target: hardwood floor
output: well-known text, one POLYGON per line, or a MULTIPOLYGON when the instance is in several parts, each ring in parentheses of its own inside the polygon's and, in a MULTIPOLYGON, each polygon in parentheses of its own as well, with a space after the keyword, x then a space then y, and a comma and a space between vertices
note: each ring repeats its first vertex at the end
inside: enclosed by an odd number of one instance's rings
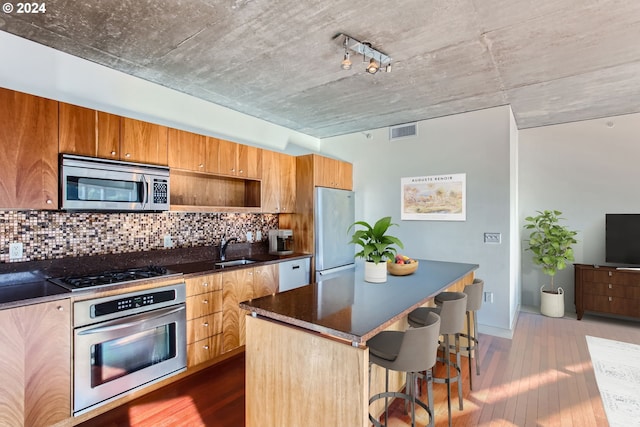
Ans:
MULTIPOLYGON (((599 427, 608 425, 598 390, 585 339, 587 335, 640 344, 640 323, 587 315, 580 321, 569 317, 555 319, 521 311, 512 341, 482 334, 480 354, 481 375, 474 377, 474 391, 469 391, 467 360, 463 358, 464 411, 457 410, 457 403, 453 403, 453 426, 518 426, 599 427)), ((82 426, 130 426, 135 427, 180 426, 244 427, 244 356, 239 356, 201 372, 86 422, 82 426)), ((447 425, 446 387, 441 384, 434 384, 436 423, 438 427, 447 425)), ((410 422, 398 401, 391 406, 389 426, 408 426, 410 422)), ((452 388, 455 396, 457 392, 455 384, 452 388)))

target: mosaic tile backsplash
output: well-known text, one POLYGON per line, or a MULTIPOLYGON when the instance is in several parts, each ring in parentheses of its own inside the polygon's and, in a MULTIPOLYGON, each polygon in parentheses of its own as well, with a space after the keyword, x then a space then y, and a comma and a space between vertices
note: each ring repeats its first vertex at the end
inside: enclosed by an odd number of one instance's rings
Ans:
POLYGON ((46 211, 0 211, 0 263, 33 261, 76 256, 96 255, 133 252, 164 248, 164 236, 170 235, 174 248, 217 245, 224 234, 228 237, 237 237, 239 242, 246 242, 248 232, 255 242, 260 231, 263 242, 268 236, 268 230, 278 228, 278 216, 274 214, 222 213, 195 213, 173 212, 151 213, 77 213, 46 211), (9 260, 9 243, 23 243, 23 257, 16 260, 9 260))

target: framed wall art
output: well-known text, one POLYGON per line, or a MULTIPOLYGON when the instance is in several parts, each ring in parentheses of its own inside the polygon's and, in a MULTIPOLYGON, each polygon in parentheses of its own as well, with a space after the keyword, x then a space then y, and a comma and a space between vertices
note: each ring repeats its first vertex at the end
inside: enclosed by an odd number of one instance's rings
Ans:
POLYGON ((451 174, 401 178, 401 185, 401 220, 407 220, 466 221, 466 174, 451 174))

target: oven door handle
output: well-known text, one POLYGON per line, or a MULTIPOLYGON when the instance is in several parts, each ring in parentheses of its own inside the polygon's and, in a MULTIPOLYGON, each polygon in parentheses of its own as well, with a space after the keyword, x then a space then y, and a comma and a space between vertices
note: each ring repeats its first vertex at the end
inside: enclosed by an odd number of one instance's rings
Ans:
POLYGON ((141 179, 143 187, 143 199, 142 204, 143 209, 145 209, 148 202, 150 189, 151 181, 146 179, 146 176, 143 174, 141 174, 141 179))
POLYGON ((94 328, 79 332, 78 335, 88 335, 111 331, 123 329, 138 325, 141 321, 145 321, 157 319, 185 310, 185 305, 175 308, 166 308, 152 311, 152 312, 136 315, 134 320, 130 318, 119 320, 109 321, 108 324, 94 328))

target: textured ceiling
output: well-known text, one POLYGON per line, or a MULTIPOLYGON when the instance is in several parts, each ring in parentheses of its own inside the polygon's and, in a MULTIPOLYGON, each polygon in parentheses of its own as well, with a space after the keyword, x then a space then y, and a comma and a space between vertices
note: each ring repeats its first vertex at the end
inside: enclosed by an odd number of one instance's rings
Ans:
POLYGON ((632 0, 613 1, 579 0, 411 0, 376 2, 361 0, 327 0, 320 2, 290 0, 46 0, 46 14, 0 13, 0 29, 42 44, 315 137, 326 137, 507 104, 511 104, 519 129, 640 111, 640 2, 632 0), (351 71, 340 70, 343 49, 338 34, 344 32, 377 48, 393 58, 393 72, 367 75, 358 56, 351 71))

